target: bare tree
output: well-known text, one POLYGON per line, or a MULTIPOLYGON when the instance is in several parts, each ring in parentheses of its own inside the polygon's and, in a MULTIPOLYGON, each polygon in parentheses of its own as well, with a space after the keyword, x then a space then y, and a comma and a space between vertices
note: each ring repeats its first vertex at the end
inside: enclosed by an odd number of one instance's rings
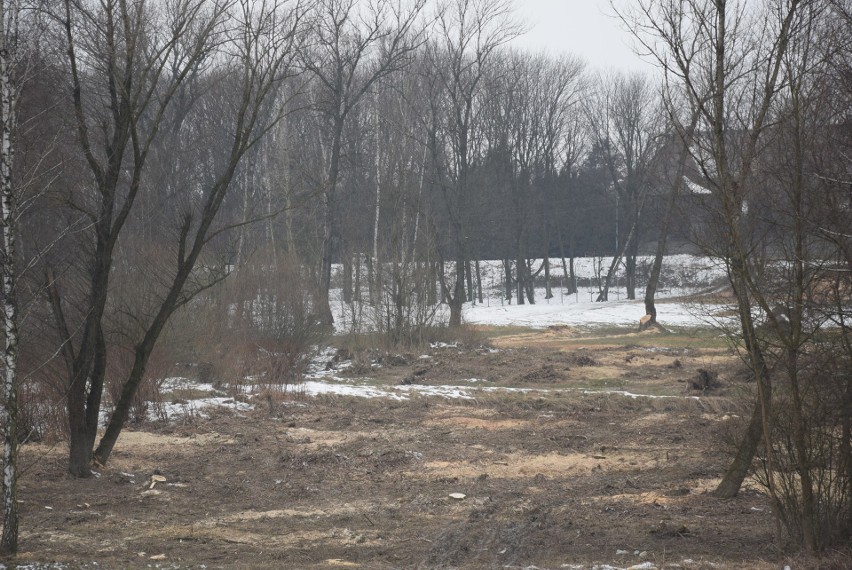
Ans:
POLYGON ((2 482, 3 496, 3 528, 0 540, 0 554, 8 555, 16 552, 18 547, 17 463, 18 443, 17 427, 18 313, 16 282, 19 269, 16 264, 17 204, 17 190, 14 177, 15 141, 17 122, 18 79, 17 74, 20 62, 19 43, 19 19, 21 6, 17 0, 0 3, 0 212, 2 216, 2 244, 0 248, 0 273, 2 277, 3 306, 2 311, 4 346, 2 362, 3 374, 0 386, 0 429, 3 433, 3 450, 2 454, 3 474, 2 482))
POLYGON ((616 74, 609 76, 600 76, 592 96, 587 103, 587 117, 592 135, 600 148, 604 150, 604 156, 614 192, 616 224, 615 255, 606 276, 604 287, 597 301, 608 301, 608 291, 615 273, 623 257, 626 265, 627 299, 635 299, 636 279, 636 261, 641 235, 642 214, 650 180, 651 164, 654 156, 660 129, 660 110, 656 100, 656 94, 649 79, 641 75, 616 74))
POLYGON ((324 172, 321 180, 322 220, 323 225, 317 309, 321 321, 329 327, 334 323, 329 301, 329 294, 335 242, 339 236, 338 224, 335 216, 344 129, 349 116, 376 81, 402 68, 409 63, 414 51, 422 42, 422 29, 417 25, 426 0, 377 0, 363 5, 353 0, 319 0, 314 15, 314 45, 306 54, 304 64, 316 79, 318 92, 315 108, 322 118, 324 172))
POLYGON ((149 160, 169 142, 180 142, 174 133, 193 128, 184 120, 191 109, 216 113, 210 127, 220 129, 217 139, 228 143, 215 168, 197 164, 200 182, 185 190, 182 206, 171 211, 176 217, 171 251, 176 263, 162 277, 163 295, 147 315, 138 315, 142 333, 134 349, 135 360, 97 452, 99 462, 107 461, 159 334, 172 312, 206 287, 225 276, 209 267, 199 272, 195 266, 207 244, 226 229, 213 226, 241 159, 279 115, 271 103, 282 76, 291 67, 303 9, 298 3, 183 0, 166 5, 118 0, 103 3, 64 3, 60 20, 68 59, 68 83, 72 95, 80 153, 89 171, 93 191, 82 190, 72 195, 70 206, 89 216, 93 229, 91 255, 82 271, 82 294, 76 299, 77 309, 71 312, 73 288, 51 279, 51 304, 64 347, 63 354, 68 371, 67 398, 71 441, 69 471, 80 478, 90 475, 107 362, 106 321, 111 277, 120 236, 135 211, 134 207, 150 182, 149 160), (193 92, 188 85, 204 74, 208 89, 193 92), (209 101, 222 100, 222 109, 202 108, 203 93, 209 101), (68 324, 71 317, 82 319, 79 327, 68 324))
POLYGON ((643 320, 642 327, 649 327, 657 323, 657 314, 655 300, 662 270, 663 260, 667 250, 667 244, 671 222, 684 185, 690 156, 689 152, 699 115, 694 112, 685 127, 678 119, 678 109, 669 103, 670 128, 658 150, 653 169, 653 178, 660 187, 668 188, 662 216, 658 223, 657 242, 654 260, 651 267, 644 298, 645 312, 650 318, 646 324, 643 320))
POLYGON ((625 18, 664 70, 670 87, 681 95, 699 117, 698 130, 701 134, 692 144, 692 155, 714 200, 716 235, 705 243, 711 253, 726 261, 740 320, 744 351, 757 383, 759 395, 749 428, 733 462, 716 491, 718 496, 731 497, 737 493, 747 473, 762 434, 771 468, 771 381, 765 353, 758 340, 749 283, 754 277, 750 269, 753 251, 746 230, 749 221, 748 196, 754 165, 761 151, 772 105, 782 82, 782 64, 794 31, 795 20, 803 4, 802 0, 780 0, 752 8, 745 2, 728 2, 704 0, 667 0, 663 2, 640 1, 636 14, 625 18))
POLYGON ((470 209, 471 175, 474 152, 473 142, 480 128, 480 100, 483 90, 483 79, 499 47, 522 33, 523 27, 512 19, 512 3, 508 0, 448 0, 439 7, 436 32, 434 38, 431 73, 440 90, 438 96, 432 100, 431 114, 437 127, 431 146, 432 159, 446 207, 455 261, 454 287, 446 287, 450 308, 450 327, 460 326, 462 308, 465 298, 465 271, 469 258, 466 216, 470 209))
POLYGON ((302 20, 304 13, 300 4, 277 0, 266 3, 256 3, 242 0, 230 8, 228 15, 234 25, 225 32, 223 45, 226 49, 220 62, 225 80, 222 91, 224 107, 222 130, 227 136, 227 147, 211 176, 200 188, 200 198, 195 206, 180 212, 176 220, 177 239, 172 251, 177 261, 144 328, 144 333, 134 347, 134 361, 94 455, 101 464, 106 463, 128 416, 133 399, 144 376, 145 367, 168 320, 177 309, 187 304, 195 295, 219 282, 227 275, 227 271, 202 262, 202 257, 211 242, 224 233, 247 222, 242 219, 230 224, 220 222, 217 216, 244 157, 280 119, 284 110, 276 96, 282 81, 292 75, 302 36, 302 20))
MULTIPOLYGON (((116 244, 138 195, 150 148, 158 136, 164 115, 181 84, 207 55, 221 24, 227 5, 188 1, 169 5, 161 12, 145 2, 130 5, 123 0, 116 0, 104 3, 63 3, 64 13, 56 15, 63 27, 69 72, 68 81, 73 100, 80 151, 90 171, 95 193, 74 198, 73 206, 86 212, 94 227, 94 255, 88 268, 85 317, 79 341, 74 344, 62 302, 53 303, 56 321, 62 335, 68 376, 67 391, 70 444, 69 470, 77 477, 90 476, 93 444, 96 436, 105 370, 106 348, 102 323, 107 303, 108 287, 116 244)), ((59 301, 61 295, 55 294, 50 298, 59 301)))

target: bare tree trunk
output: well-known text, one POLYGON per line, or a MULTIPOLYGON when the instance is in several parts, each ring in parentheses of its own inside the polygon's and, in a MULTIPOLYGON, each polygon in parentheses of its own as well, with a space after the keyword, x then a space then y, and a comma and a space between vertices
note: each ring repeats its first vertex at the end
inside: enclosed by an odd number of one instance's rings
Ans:
POLYGON ((483 293, 481 271, 480 262, 478 259, 475 263, 476 276, 477 292, 477 299, 480 304, 484 303, 483 302, 483 293))
POLYGON ((635 219, 624 245, 617 255, 613 257, 612 261, 605 277, 603 287, 596 300, 596 302, 603 302, 608 301, 608 295, 614 275, 621 260, 624 256, 626 248, 630 243, 633 235, 636 230, 638 221, 638 215, 635 219))
POLYGON ((527 277, 526 274, 526 262, 520 253, 520 245, 519 247, 518 257, 515 262, 516 266, 516 285, 517 289, 516 294, 516 301, 518 305, 525 305, 525 286, 527 277))
POLYGON ((656 323, 655 295, 659 284, 663 260, 665 254, 671 219, 683 181, 685 172, 686 162, 689 156, 689 149, 699 117, 698 112, 693 112, 691 122, 681 137, 682 147, 674 177, 667 199, 665 212, 659 228, 655 256, 646 288, 644 303, 646 314, 651 316, 651 323, 656 323))
POLYGON ((473 302, 474 298, 474 293, 472 269, 470 259, 465 264, 465 277, 467 289, 467 302, 473 302))
POLYGON ((504 281, 504 291, 506 301, 511 301, 512 297, 512 278, 511 263, 512 263, 510 259, 503 259, 504 281))
POLYGON ((550 271, 550 261, 548 257, 545 257, 544 262, 544 266, 546 289, 546 299, 550 300, 554 296, 552 292, 551 284, 550 271))
POLYGON ((628 300, 636 300, 637 275, 636 277, 637 266, 638 246, 639 242, 638 231, 633 236, 629 246, 628 244, 625 265, 625 275, 628 300))
POLYGON ((353 267, 351 254, 347 250, 342 257, 342 268, 343 274, 342 279, 343 283, 342 284, 343 290, 342 294, 344 303, 348 304, 352 304, 353 300, 353 282, 352 275, 353 267))
POLYGON ((449 324, 450 327, 461 327, 461 319, 462 309, 465 297, 464 275, 466 262, 462 259, 457 259, 455 265, 456 266, 454 290, 452 296, 449 296, 450 315, 449 324))
POLYGON ((720 498, 729 499, 737 495, 751 467, 752 461, 760 443, 762 435, 761 402, 756 400, 747 429, 738 445, 734 458, 728 467, 722 479, 713 492, 714 495, 720 498))
POLYGON ((0 253, 0 273, 2 277, 3 306, 2 317, 5 341, 2 360, 3 376, 0 388, 0 429, 3 433, 3 449, 2 453, 3 471, 2 483, 3 497, 3 530, 0 539, 0 555, 14 554, 18 548, 18 513, 17 490, 18 465, 17 411, 18 309, 16 290, 16 258, 17 207, 13 180, 14 148, 14 132, 16 125, 16 105, 17 89, 14 78, 16 62, 17 22, 17 4, 13 2, 8 5, 0 4, 0 99, 0 197, 0 213, 2 217, 2 249, 0 253))
POLYGON ((578 289, 577 282, 574 265, 574 256, 572 255, 569 259, 569 270, 570 274, 569 279, 570 283, 570 287, 569 294, 577 293, 578 289))
POLYGON ((426 271, 426 290, 427 304, 430 306, 434 306, 438 304, 438 279, 436 275, 435 265, 429 258, 427 253, 427 258, 424 263, 426 271))
POLYGON ((356 304, 361 305, 361 285, 362 263, 362 257, 360 253, 355 253, 354 269, 355 273, 354 278, 354 284, 353 288, 354 300, 356 304))
POLYGON ((378 307, 382 297, 382 284, 381 265, 379 257, 378 237, 381 208, 381 167, 379 139, 378 119, 378 115, 375 116, 376 144, 375 171, 376 177, 376 199, 374 213, 372 256, 373 269, 370 281, 370 292, 371 304, 378 307))

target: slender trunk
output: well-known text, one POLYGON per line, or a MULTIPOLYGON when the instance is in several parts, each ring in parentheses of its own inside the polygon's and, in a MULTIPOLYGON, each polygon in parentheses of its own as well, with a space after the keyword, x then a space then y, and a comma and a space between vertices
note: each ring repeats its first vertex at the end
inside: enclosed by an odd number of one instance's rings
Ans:
POLYGON ((212 216, 205 224, 203 221, 192 250, 182 262, 166 296, 140 342, 136 346, 134 352, 134 362, 130 372, 122 387, 121 394, 111 415, 105 431, 93 456, 101 465, 106 465, 120 433, 129 415, 133 400, 144 377, 146 366, 158 339, 169 318, 177 307, 179 299, 205 242, 203 238, 212 220, 212 216))
POLYGON ((667 241, 672 216, 683 181, 686 163, 689 156, 689 149, 698 119, 699 113, 693 112, 691 121, 685 132, 682 142, 682 149, 679 156, 678 164, 667 199, 663 218, 660 224, 654 260, 646 288, 644 303, 646 314, 651 316, 651 323, 656 323, 655 295, 659 284, 663 260, 666 250, 667 241))
POLYGON ((535 304, 535 298, 534 285, 535 279, 538 275, 541 270, 541 267, 534 275, 531 265, 533 260, 526 260, 526 275, 527 277, 525 290, 529 304, 535 304))
POLYGON ((761 403, 756 400, 748 426, 737 448, 734 458, 713 493, 717 498, 730 499, 737 495, 751 467, 752 461, 756 453, 762 437, 762 426, 761 403))
POLYGON ((333 256, 334 237, 336 232, 334 205, 339 174, 343 126, 343 119, 339 117, 334 119, 332 147, 328 170, 327 183, 322 196, 323 200, 323 230, 322 249, 319 278, 320 282, 317 311, 321 323, 327 327, 331 327, 334 321, 330 305, 331 272, 333 256))
POLYGON ((342 266, 343 274, 342 278, 343 282, 343 289, 342 294, 344 303, 351 305, 353 301, 353 287, 352 270, 353 272, 352 255, 345 251, 342 257, 342 266))
POLYGON ((758 396, 749 426, 737 449, 734 459, 714 492, 719 498, 732 498, 738 493, 748 473, 753 459, 762 438, 766 447, 770 488, 774 500, 773 465, 770 435, 771 431, 770 421, 772 390, 768 369, 763 352, 758 343, 751 314, 751 307, 741 282, 736 276, 740 274, 737 263, 732 280, 733 289, 738 302, 738 307, 746 352, 758 389, 758 396))
POLYGON ((638 216, 637 216, 622 249, 618 253, 613 259, 605 276, 603 287, 596 300, 598 302, 603 302, 608 301, 608 294, 618 266, 624 256, 626 248, 630 243, 633 236, 637 228, 636 220, 638 220, 638 216))
POLYGON ((361 256, 360 252, 355 254, 354 269, 354 279, 353 290, 354 300, 357 305, 361 306, 361 277, 362 267, 361 256))
POLYGON ((427 253, 427 258, 424 262, 426 274, 426 293, 427 305, 431 307, 438 304, 437 284, 438 278, 437 280, 434 264, 429 258, 427 253))
POLYGON ((525 285, 527 277, 525 273, 526 267, 526 263, 520 252, 520 244, 518 250, 518 256, 515 262, 516 266, 516 301, 518 305, 525 305, 525 285))
POLYGON ((817 552, 819 543, 817 531, 816 502, 809 455, 809 447, 807 439, 806 428, 802 412, 803 406, 798 376, 798 347, 790 347, 787 352, 787 366, 791 384, 793 421, 793 435, 796 452, 797 471, 799 475, 802 507, 801 522, 804 546, 810 552, 817 552))
POLYGON ((465 276, 467 291, 467 302, 473 302, 475 293, 474 291, 472 270, 471 263, 468 259, 465 264, 465 276))
POLYGON ((366 268, 367 272, 367 282, 369 301, 370 305, 374 306, 377 304, 376 297, 374 293, 375 289, 375 279, 373 262, 373 258, 369 255, 365 255, 366 268))
POLYGON ((624 248, 626 293, 628 300, 636 300, 637 277, 636 273, 637 267, 637 260, 640 237, 640 219, 641 209, 638 205, 634 189, 634 194, 630 201, 632 205, 630 209, 632 218, 631 229, 624 248))
MULTIPOLYGON (((15 124, 15 89, 13 83, 14 63, 11 59, 13 46, 6 45, 10 36, 18 30, 0 30, 0 38, 4 43, 0 52, 0 118, 2 122, 0 136, 0 208, 2 212, 2 249, 0 253, 0 273, 2 277, 3 306, 2 318, 5 340, 2 360, 3 370, 2 386, 0 390, 0 429, 3 433, 3 530, 0 539, 0 555, 14 554, 18 548, 18 534, 17 467, 18 450, 17 427, 18 411, 17 407, 18 311, 16 288, 16 207, 12 173, 14 154, 13 135, 15 124)), ((6 15, 0 6, 0 23, 6 23, 6 15)), ((14 5, 7 8, 14 11, 18 8, 14 5)))
POLYGON ((451 304, 449 289, 446 283, 446 270, 443 261, 440 260, 436 262, 438 269, 437 273, 438 275, 438 280, 442 302, 444 304, 451 304))
POLYGON ((476 276, 477 292, 477 298, 479 303, 482 304, 483 302, 483 293, 481 271, 480 262, 478 259, 475 263, 476 276))
POLYGON ((629 251, 626 257, 625 269, 625 273, 627 293, 627 300, 636 300, 637 274, 638 241, 637 236, 634 236, 628 249, 629 251))
POLYGON ((554 296, 552 292, 551 284, 550 271, 550 261, 548 257, 545 257, 544 262, 544 268, 546 288, 546 299, 550 300, 554 296))
POLYGON ((561 264, 562 265, 563 273, 564 285, 568 294, 572 294, 575 292, 572 287, 573 281, 570 279, 566 261, 564 246, 562 238, 561 228, 557 225, 557 238, 559 243, 561 264))
MULTIPOLYGON (((374 213, 372 255, 373 269, 370 281, 370 287, 371 305, 378 306, 381 300, 382 294, 382 281, 378 242, 381 207, 381 171, 378 135, 378 125, 376 131, 377 140, 376 141, 376 157, 375 161, 376 181, 376 197, 374 213)), ((378 122, 378 116, 375 121, 378 122)))
POLYGON ((505 301, 511 301, 512 297, 512 280, 511 261, 510 259, 503 260, 504 277, 504 281, 505 301))
POLYGON ((461 321, 462 309, 465 297, 464 273, 466 264, 464 259, 456 259, 456 264, 454 292, 449 298, 450 312, 449 327, 461 327, 461 321))
POLYGON ((333 231, 334 224, 333 219, 333 209, 332 205, 333 189, 330 189, 323 193, 323 208, 324 216, 322 250, 319 277, 319 287, 317 303, 318 318, 323 325, 329 327, 333 325, 333 316, 331 311, 329 295, 331 284, 332 251, 333 231))

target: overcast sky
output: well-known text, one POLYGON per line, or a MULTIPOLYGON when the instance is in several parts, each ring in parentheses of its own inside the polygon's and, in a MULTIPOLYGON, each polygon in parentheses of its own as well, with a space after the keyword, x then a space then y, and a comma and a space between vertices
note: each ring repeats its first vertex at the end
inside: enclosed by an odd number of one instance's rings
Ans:
MULTIPOLYGON (((554 54, 567 53, 582 56, 591 67, 602 69, 635 70, 653 71, 653 67, 633 52, 630 34, 624 30, 623 25, 612 13, 609 0, 515 0, 517 15, 526 21, 530 31, 514 41, 512 45, 532 50, 545 49, 554 54)), ((631 0, 616 0, 617 5, 631 0)))

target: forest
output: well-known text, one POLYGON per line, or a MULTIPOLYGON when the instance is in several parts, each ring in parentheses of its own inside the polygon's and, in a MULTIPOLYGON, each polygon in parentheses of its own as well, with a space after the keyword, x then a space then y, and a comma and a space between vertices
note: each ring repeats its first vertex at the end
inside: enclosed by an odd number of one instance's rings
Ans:
POLYGON ((640 52, 656 65, 654 74, 593 69, 579 55, 523 52, 510 43, 527 30, 508 0, 6 0, 0 4, 0 187, 2 193, 3 379, 0 387, 4 508, 1 552, 17 550, 16 459, 21 442, 55 440, 67 448, 67 471, 75 478, 90 479, 93 467, 107 465, 124 426, 140 420, 152 385, 180 365, 208 380, 263 374, 284 386, 302 379, 310 352, 333 337, 357 337, 381 347, 417 346, 464 329, 464 307, 483 302, 484 262, 501 264, 501 296, 508 304, 533 304, 577 292, 576 257, 610 258, 597 274, 597 302, 608 303, 611 289, 623 285, 628 299, 643 299, 652 324, 656 317, 655 296, 666 255, 688 252, 714 259, 726 269, 723 297, 736 319, 727 339, 746 365, 755 389, 749 418, 716 495, 733 498, 752 469, 762 472, 778 526, 803 550, 822 553, 845 543, 852 530, 852 3, 846 0, 639 0, 616 13, 640 52), (636 261, 645 254, 655 259, 647 268, 636 261))

